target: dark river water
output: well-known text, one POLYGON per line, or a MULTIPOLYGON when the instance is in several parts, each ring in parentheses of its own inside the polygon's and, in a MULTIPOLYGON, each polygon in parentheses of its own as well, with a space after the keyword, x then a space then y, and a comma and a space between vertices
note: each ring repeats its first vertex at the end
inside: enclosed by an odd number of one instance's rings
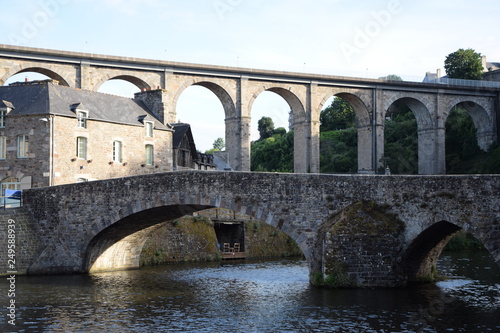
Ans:
POLYGON ((9 325, 6 320, 7 290, 1 291, 2 315, 0 326, 4 332, 500 332, 500 270, 488 255, 483 253, 445 253, 439 261, 440 272, 450 277, 447 281, 401 289, 363 290, 327 290, 311 287, 308 282, 308 268, 303 260, 256 261, 169 265, 137 270, 88 275, 16 277, 16 297, 17 313, 16 326, 9 325))

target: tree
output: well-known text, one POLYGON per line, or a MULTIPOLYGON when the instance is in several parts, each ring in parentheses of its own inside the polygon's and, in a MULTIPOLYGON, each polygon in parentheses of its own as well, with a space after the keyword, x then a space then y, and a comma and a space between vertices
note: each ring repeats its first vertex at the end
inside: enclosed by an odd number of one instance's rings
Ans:
POLYGON ((393 81, 403 81, 403 79, 399 76, 394 74, 390 74, 390 75, 383 77, 379 77, 379 79, 393 81))
POLYGON ((449 114, 445 123, 446 129, 446 139, 445 143, 446 157, 446 169, 448 174, 458 174, 479 173, 477 164, 482 162, 482 152, 477 143, 477 139, 476 134, 477 130, 472 119, 467 111, 463 108, 455 107, 449 114))
POLYGON ((278 133, 273 134, 272 136, 252 143, 251 150, 251 170, 254 171, 282 172, 293 172, 294 154, 294 149, 293 130, 282 134, 278 133))
POLYGON ((353 109, 348 102, 341 98, 336 97, 332 102, 332 104, 323 110, 321 111, 320 118, 321 126, 320 131, 327 131, 345 129, 355 127, 355 113, 353 109))
POLYGON ((220 137, 216 139, 213 144, 213 149, 215 150, 222 151, 225 147, 225 143, 223 138, 220 137))
POLYGON ((274 124, 273 120, 269 117, 268 117, 263 116, 258 122, 258 130, 260 134, 260 136, 259 140, 262 140, 268 138, 272 136, 274 132, 274 124))
POLYGON ((384 155, 383 157, 384 167, 388 165, 392 173, 399 174, 418 174, 418 139, 416 118, 408 107, 403 103, 396 102, 391 113, 389 113, 385 123, 384 140, 384 155))
POLYGON ((445 60, 445 68, 448 78, 477 80, 482 78, 483 72, 483 68, 482 63, 481 54, 476 52, 472 49, 460 49, 448 55, 445 60))

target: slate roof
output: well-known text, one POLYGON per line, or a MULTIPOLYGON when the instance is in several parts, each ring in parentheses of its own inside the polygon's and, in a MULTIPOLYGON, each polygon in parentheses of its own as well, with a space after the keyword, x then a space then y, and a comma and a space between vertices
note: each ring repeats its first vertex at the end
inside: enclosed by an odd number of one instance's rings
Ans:
POLYGON ((185 135, 186 136, 187 135, 191 147, 195 147, 195 145, 190 126, 189 124, 181 123, 171 123, 173 124, 169 124, 173 127, 174 131, 173 138, 173 147, 174 149, 178 149, 185 135))
POLYGON ((193 160, 197 160, 198 156, 196 148, 190 125, 185 123, 173 123, 169 125, 171 125, 174 131, 173 136, 173 148, 178 150, 180 146, 184 137, 187 136, 193 160))
POLYGON ((487 67, 488 71, 494 71, 500 69, 500 63, 496 62, 487 62, 486 65, 486 69, 487 67))
POLYGON ((76 108, 88 111, 88 119, 129 125, 142 126, 141 118, 146 121, 152 121, 155 125, 155 129, 164 130, 172 130, 167 126, 162 124, 143 102, 128 98, 85 90, 76 89, 58 85, 49 80, 44 81, 35 81, 27 83, 20 83, 0 87, 0 100, 8 101, 15 107, 9 114, 9 116, 20 115, 47 115, 49 114, 76 118, 76 113, 71 110, 76 108))

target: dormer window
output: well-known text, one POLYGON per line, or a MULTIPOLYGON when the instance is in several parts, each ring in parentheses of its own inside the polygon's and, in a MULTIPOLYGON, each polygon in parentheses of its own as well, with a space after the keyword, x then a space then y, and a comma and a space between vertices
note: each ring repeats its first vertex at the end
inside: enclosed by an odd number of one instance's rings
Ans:
POLYGON ((87 128, 87 122, 89 113, 83 105, 82 103, 77 103, 70 105, 70 107, 71 111, 75 112, 77 119, 77 126, 80 128, 87 128))
POLYGON ((6 124, 6 116, 10 111, 14 109, 14 106, 10 102, 2 100, 0 100, 0 128, 5 128, 6 124))
POLYGON ((77 111, 78 127, 81 128, 87 128, 87 124, 88 112, 84 111, 77 111))

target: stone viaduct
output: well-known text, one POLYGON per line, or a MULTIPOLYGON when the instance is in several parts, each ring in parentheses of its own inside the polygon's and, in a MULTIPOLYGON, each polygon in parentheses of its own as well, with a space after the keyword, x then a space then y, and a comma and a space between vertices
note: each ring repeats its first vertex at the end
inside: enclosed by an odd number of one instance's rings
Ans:
POLYGON ((358 168, 360 172, 373 173, 384 164, 381 160, 384 150, 384 124, 388 110, 397 102, 406 104, 416 116, 418 131, 418 144, 419 174, 445 174, 445 123, 450 110, 456 106, 462 106, 468 110, 477 128, 477 136, 480 147, 485 150, 498 139, 497 124, 500 88, 492 88, 366 79, 214 66, 141 59, 0 45, 0 86, 14 74, 25 72, 40 72, 66 86, 97 91, 104 82, 113 79, 121 79, 131 82, 141 89, 158 89, 163 95, 162 113, 157 116, 165 123, 176 122, 176 102, 184 90, 193 84, 208 88, 219 98, 224 108, 226 128, 225 140, 231 165, 237 170, 250 171, 250 124, 252 104, 262 91, 271 91, 283 97, 289 105, 293 115, 294 138, 294 171, 299 172, 319 172, 319 142, 320 112, 328 99, 333 96, 338 96, 349 102, 356 112, 358 132, 358 168))
MULTIPOLYGON (((321 284, 327 281, 336 286, 381 287, 401 286, 413 281, 432 277, 437 259, 449 238, 460 229, 468 231, 481 241, 500 265, 500 176, 422 176, 342 175, 183 171, 122 178, 26 190, 23 195, 24 204, 22 208, 7 210, 0 214, 0 244, 7 244, 7 220, 12 219, 16 223, 17 265, 18 273, 39 274, 64 273, 80 273, 107 270, 135 268, 139 266, 139 255, 147 236, 159 223, 201 210, 216 207, 227 208, 254 217, 287 233, 299 244, 309 264, 312 284, 321 284)), ((1 251, 0 260, 7 263, 7 251, 1 251)))

